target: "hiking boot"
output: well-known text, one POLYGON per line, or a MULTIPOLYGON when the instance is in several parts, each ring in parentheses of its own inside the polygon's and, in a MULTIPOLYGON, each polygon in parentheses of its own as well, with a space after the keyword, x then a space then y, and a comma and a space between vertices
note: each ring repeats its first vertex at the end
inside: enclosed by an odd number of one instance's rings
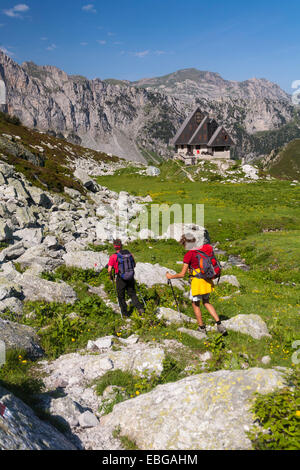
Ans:
POLYGON ((207 333, 207 331, 205 325, 202 329, 199 325, 197 332, 198 331, 206 335, 207 333))
POLYGON ((219 333, 224 335, 227 334, 227 330, 225 326, 223 324, 219 324, 218 326, 217 324, 217 329, 219 333))

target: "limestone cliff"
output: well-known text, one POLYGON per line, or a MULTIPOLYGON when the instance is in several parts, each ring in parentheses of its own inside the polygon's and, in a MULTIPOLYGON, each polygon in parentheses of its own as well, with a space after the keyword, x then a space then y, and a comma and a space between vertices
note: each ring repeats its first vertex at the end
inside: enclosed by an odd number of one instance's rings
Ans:
POLYGON ((218 75, 208 72, 199 72, 187 75, 180 71, 163 80, 156 79, 133 82, 94 79, 90 80, 80 76, 71 76, 53 66, 38 66, 30 61, 19 65, 0 50, 0 77, 5 81, 7 89, 8 111, 19 118, 27 126, 45 131, 49 131, 70 141, 93 149, 111 153, 130 160, 143 161, 159 157, 165 158, 172 155, 172 149, 168 148, 169 141, 192 108, 198 103, 205 111, 224 124, 237 143, 237 156, 246 158, 247 154, 259 155, 263 153, 252 141, 252 133, 280 128, 293 119, 294 109, 289 96, 276 85, 263 79, 253 79, 246 82, 228 82, 218 75))

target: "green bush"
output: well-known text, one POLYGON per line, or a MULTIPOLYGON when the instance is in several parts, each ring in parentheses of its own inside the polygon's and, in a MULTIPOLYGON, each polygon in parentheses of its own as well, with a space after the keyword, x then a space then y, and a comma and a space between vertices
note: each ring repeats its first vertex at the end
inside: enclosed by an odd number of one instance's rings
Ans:
POLYGON ((298 368, 287 380, 288 386, 281 390, 265 395, 256 394, 256 401, 252 408, 260 428, 254 427, 248 435, 252 441, 255 450, 300 450, 300 369, 298 368))
POLYGON ((6 362, 0 369, 0 384, 15 395, 21 399, 26 403, 30 405, 35 404, 34 395, 43 391, 44 385, 42 379, 35 377, 33 371, 33 367, 34 363, 28 359, 26 351, 18 349, 10 349, 6 351, 6 362))

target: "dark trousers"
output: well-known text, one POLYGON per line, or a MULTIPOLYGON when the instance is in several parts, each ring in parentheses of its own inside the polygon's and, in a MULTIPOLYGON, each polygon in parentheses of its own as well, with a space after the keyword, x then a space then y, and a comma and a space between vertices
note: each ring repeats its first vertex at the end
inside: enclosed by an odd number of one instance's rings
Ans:
POLYGON ((133 306, 138 310, 144 309, 142 305, 139 301, 136 294, 135 287, 135 283, 134 279, 127 281, 123 280, 121 277, 117 276, 116 279, 116 286, 119 303, 121 311, 123 315, 127 315, 127 307, 125 299, 126 290, 128 295, 131 298, 133 306))

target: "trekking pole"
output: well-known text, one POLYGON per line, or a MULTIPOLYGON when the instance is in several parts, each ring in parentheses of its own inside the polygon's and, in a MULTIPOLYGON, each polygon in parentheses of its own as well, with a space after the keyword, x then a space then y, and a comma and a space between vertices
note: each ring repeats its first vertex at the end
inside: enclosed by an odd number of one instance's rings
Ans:
POLYGON ((113 284, 115 292, 118 302, 119 305, 121 318, 123 319, 122 311, 121 308, 118 295, 117 292, 115 281, 115 271, 112 277, 111 277, 113 284))
POLYGON ((182 313, 181 315, 179 304, 176 296, 174 291, 171 279, 168 279, 168 283, 171 287, 172 292, 175 302, 177 306, 177 309, 181 319, 182 319, 182 313))
POLYGON ((134 284, 136 285, 140 296, 143 302, 145 309, 146 307, 146 303, 143 296, 142 297, 141 291, 139 287, 137 282, 134 284))

